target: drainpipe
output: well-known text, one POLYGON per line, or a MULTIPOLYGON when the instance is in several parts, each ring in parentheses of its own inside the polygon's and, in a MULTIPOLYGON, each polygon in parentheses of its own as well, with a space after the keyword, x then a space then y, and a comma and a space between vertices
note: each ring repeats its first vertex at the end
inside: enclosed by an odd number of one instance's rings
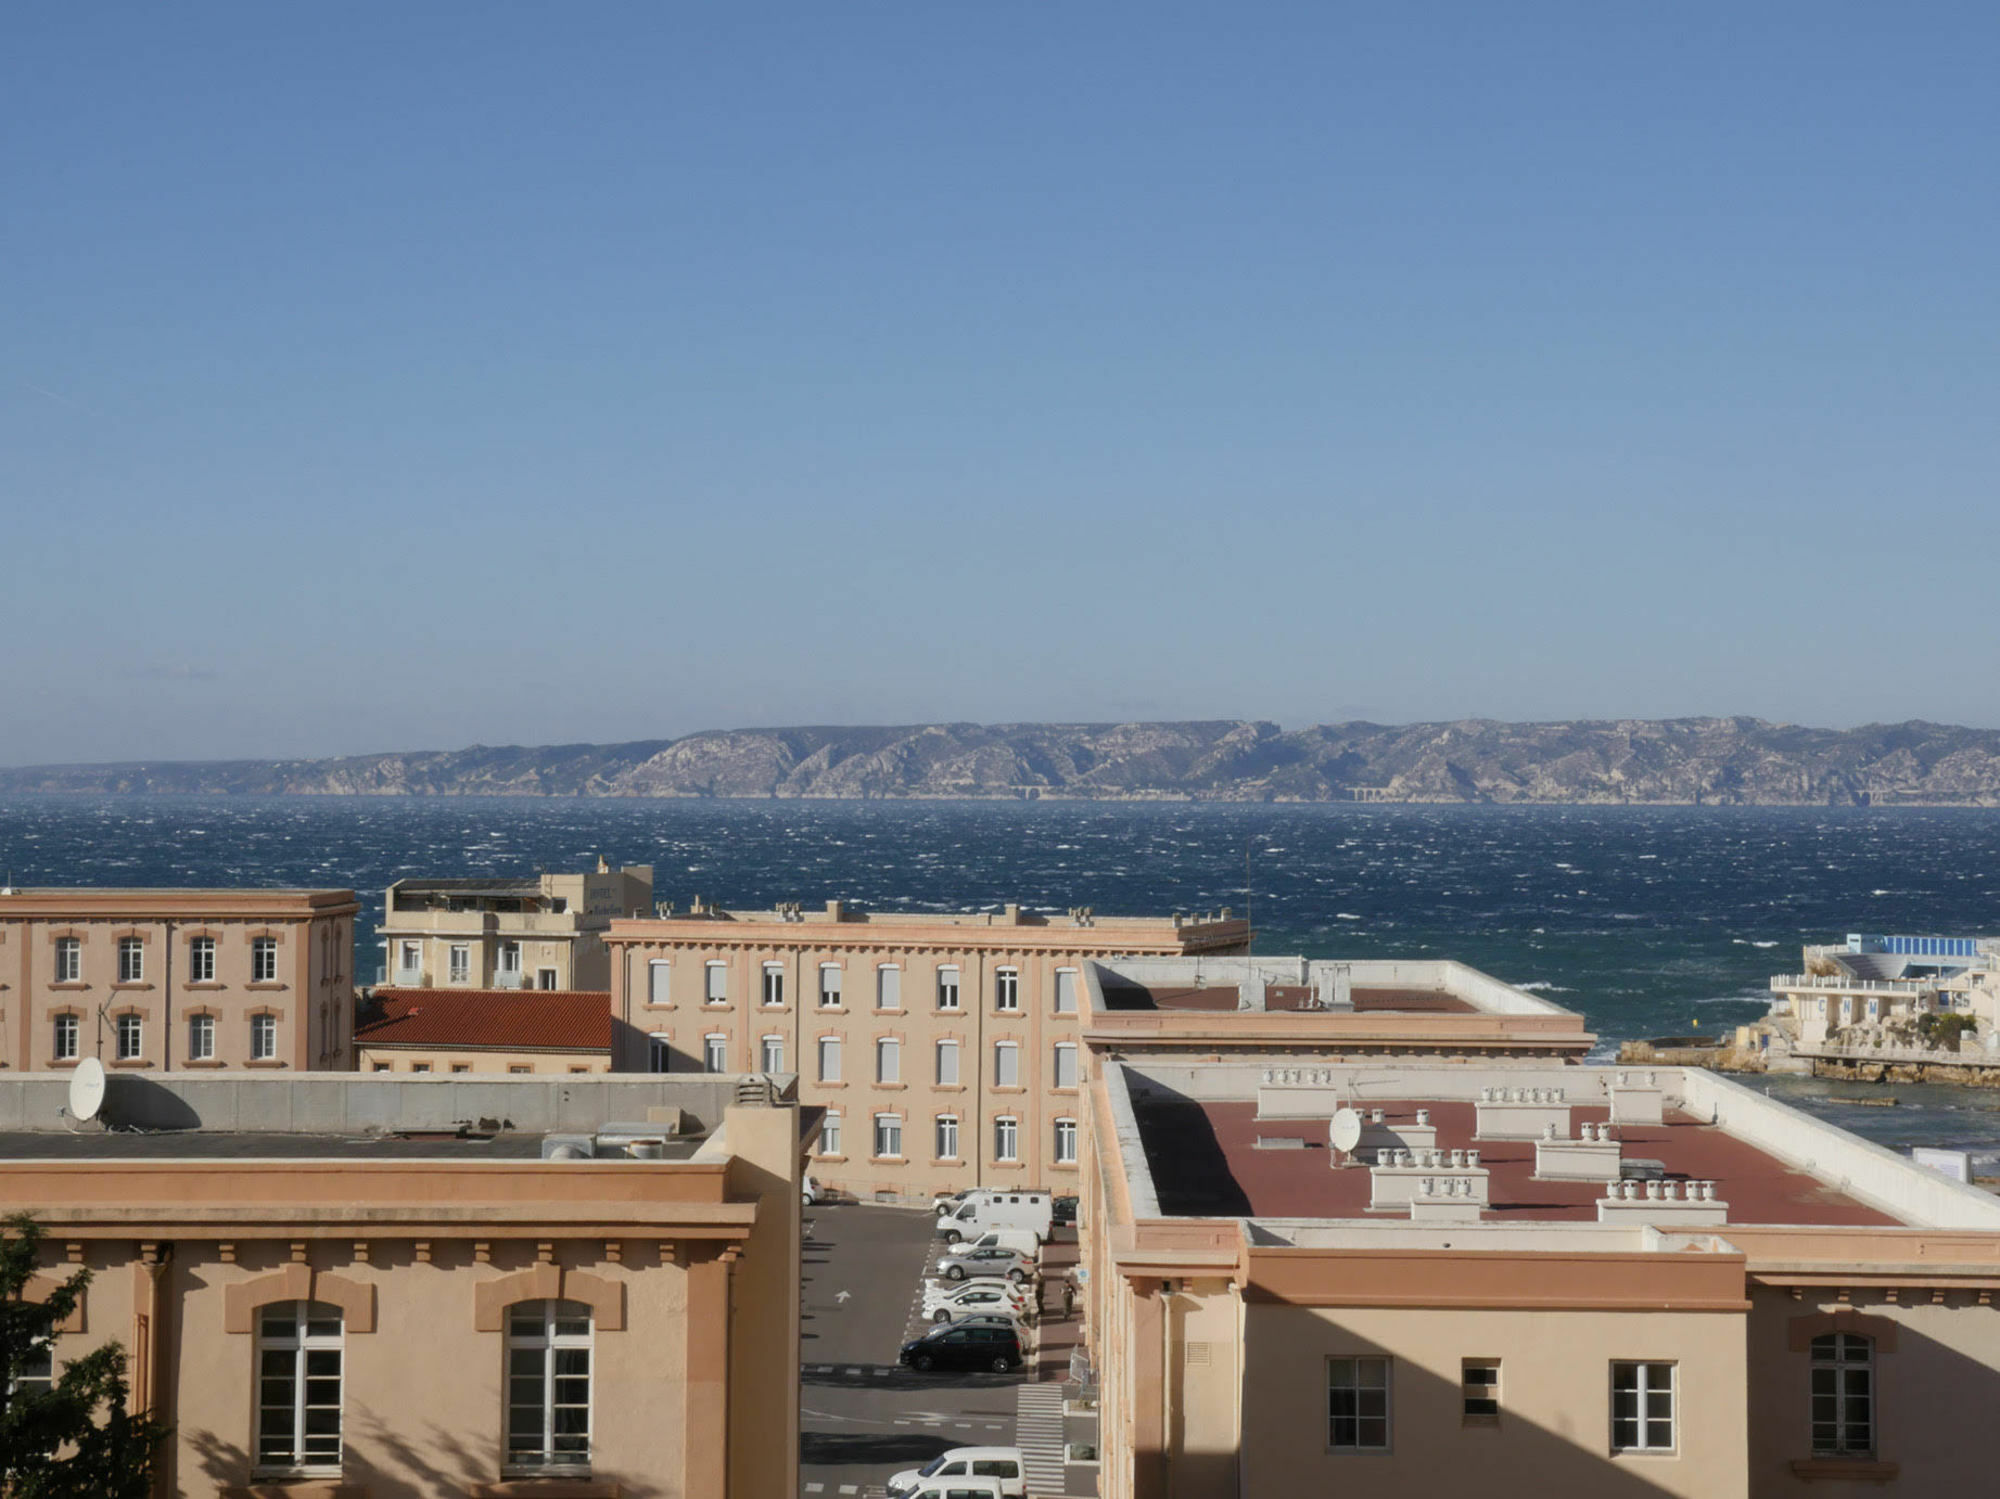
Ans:
MULTIPOLYGON (((173 1010, 173 977, 175 965, 174 924, 170 919, 164 923, 165 939, 163 957, 164 975, 162 1061, 163 1073, 172 1069, 173 1010)), ((310 1023, 309 1012, 305 1022, 310 1023)))

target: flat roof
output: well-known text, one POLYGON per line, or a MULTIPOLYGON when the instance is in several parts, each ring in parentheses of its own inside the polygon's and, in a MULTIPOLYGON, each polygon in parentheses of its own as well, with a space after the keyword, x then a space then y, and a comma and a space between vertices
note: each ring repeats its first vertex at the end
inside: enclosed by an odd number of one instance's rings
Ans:
MULTIPOLYGON (((1102 988, 1107 1011, 1169 1011, 1234 1012, 1240 1007, 1240 989, 1236 984, 1182 985, 1127 983, 1105 983, 1102 988)), ((1479 1007, 1460 997, 1440 991, 1410 988, 1356 988, 1350 994, 1354 1013, 1478 1014, 1479 1007)), ((1276 1012, 1305 1012, 1314 1010, 1315 992, 1310 986, 1266 985, 1264 991, 1264 1009, 1276 1012)))
MULTIPOLYGON (((352 1135, 178 1130, 174 1131, 58 1132, 0 1132, 0 1160, 152 1161, 177 1160, 289 1160, 354 1159, 467 1161, 539 1159, 544 1136, 538 1132, 503 1130, 488 1136, 416 1135, 352 1135)), ((705 1141, 693 1137, 666 1140, 663 1160, 689 1160, 705 1141)))

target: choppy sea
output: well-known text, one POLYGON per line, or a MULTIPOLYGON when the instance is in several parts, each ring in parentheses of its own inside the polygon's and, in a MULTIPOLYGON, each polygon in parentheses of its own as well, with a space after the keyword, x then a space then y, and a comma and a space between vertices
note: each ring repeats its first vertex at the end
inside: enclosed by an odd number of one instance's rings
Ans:
MULTIPOLYGON (((1802 944, 1837 941, 1850 931, 1981 934, 2000 932, 2000 811, 1949 809, 1627 808, 1316 805, 150 797, 0 799, 0 872, 19 884, 353 886, 368 905, 356 972, 373 976, 382 958, 372 933, 385 886, 399 877, 581 869, 600 852, 615 863, 653 863, 657 898, 685 906, 693 895, 744 908, 839 898, 876 909, 973 910, 1012 901, 1047 911, 1087 905, 1106 915, 1249 909, 1260 952, 1329 957, 1454 957, 1583 1012, 1609 1052, 1622 1039, 1726 1028, 1763 1013, 1769 974, 1796 970, 1802 944)), ((1896 1086, 1897 1108, 1861 1106, 1884 1089, 1810 1081, 1772 1081, 1771 1089, 1886 1144, 1929 1143, 2000 1153, 2000 1092, 1896 1086)))

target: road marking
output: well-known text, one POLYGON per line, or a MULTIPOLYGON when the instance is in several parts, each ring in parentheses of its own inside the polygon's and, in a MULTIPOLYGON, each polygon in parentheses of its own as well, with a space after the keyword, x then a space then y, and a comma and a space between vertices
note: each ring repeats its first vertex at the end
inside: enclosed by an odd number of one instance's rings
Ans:
POLYGON ((1066 1484, 1062 1386, 1058 1384, 1024 1384, 1017 1388, 1016 1444, 1022 1449, 1024 1475, 1031 1490, 1042 1493, 1063 1494, 1066 1484))
POLYGON ((844 1303, 851 1298, 852 1293, 845 1289, 843 1289, 836 1294, 834 1299, 838 1303, 844 1303))
POLYGON ((804 1492, 809 1493, 818 1493, 823 1491, 824 1486, 822 1482, 809 1482, 804 1485, 804 1492))
POLYGON ((858 1485, 852 1484, 842 1484, 839 1489, 839 1493, 846 1495, 858 1494, 859 1490, 858 1485))

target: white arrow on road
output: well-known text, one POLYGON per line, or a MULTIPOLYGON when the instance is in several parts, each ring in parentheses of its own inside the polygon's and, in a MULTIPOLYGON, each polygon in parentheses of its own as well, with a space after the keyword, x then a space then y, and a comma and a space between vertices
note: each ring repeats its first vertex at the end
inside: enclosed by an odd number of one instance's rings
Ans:
POLYGON ((837 1303, 843 1303, 850 1298, 852 1293, 844 1289, 837 1293, 835 1298, 837 1303))

